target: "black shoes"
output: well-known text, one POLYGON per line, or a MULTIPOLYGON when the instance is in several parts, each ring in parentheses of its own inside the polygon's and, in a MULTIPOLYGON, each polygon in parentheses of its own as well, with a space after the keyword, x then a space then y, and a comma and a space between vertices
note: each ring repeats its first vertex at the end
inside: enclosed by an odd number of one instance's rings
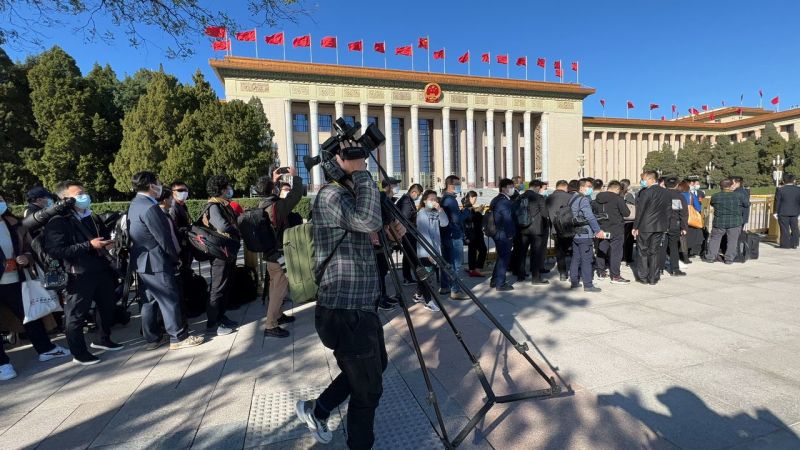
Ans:
POLYGON ((568 281, 568 279, 569 279, 567 274, 560 274, 559 276, 559 280, 562 281, 568 281))
POLYGON ((502 292, 514 290, 514 288, 510 283, 506 283, 496 288, 497 291, 502 292))
POLYGON ((221 324, 228 328, 233 329, 237 328, 239 325, 239 323, 223 315, 220 321, 221 324))
POLYGON ((278 327, 266 329, 264 331, 264 336, 267 337, 285 338, 290 336, 290 333, 286 330, 278 326, 278 327))
POLYGON ((123 345, 114 342, 109 339, 102 339, 97 343, 91 343, 90 346, 91 348, 109 351, 118 351, 122 349, 123 345))
POLYGON ((73 355, 73 362, 80 365, 87 366, 97 364, 101 361, 99 358, 92 354, 87 352, 86 354, 82 355, 73 355))
POLYGON ((588 286, 590 287, 584 287, 584 292, 589 292, 594 293, 601 292, 601 289, 597 287, 593 286, 588 286))
POLYGON ((684 272, 678 269, 679 270, 674 270, 670 272, 669 272, 671 276, 675 277, 676 276, 684 276, 688 275, 684 272))
POLYGON ((277 322, 280 326, 281 325, 292 323, 296 320, 296 317, 292 316, 288 316, 284 314, 283 314, 278 318, 277 322))
POLYGON ((534 278, 531 283, 533 285, 545 285, 549 284, 549 280, 546 280, 542 278, 534 278))

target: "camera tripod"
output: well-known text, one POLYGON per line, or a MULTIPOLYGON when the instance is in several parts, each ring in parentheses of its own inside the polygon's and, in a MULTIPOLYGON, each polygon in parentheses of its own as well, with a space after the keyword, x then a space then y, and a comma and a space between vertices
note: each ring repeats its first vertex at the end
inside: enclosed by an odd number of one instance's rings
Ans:
MULTIPOLYGON (((381 209, 405 227, 407 233, 400 238, 390 226, 389 231, 394 242, 403 243, 404 251, 409 252, 407 256, 413 267, 419 283, 430 292, 432 299, 439 308, 448 325, 468 357, 485 395, 484 404, 453 439, 449 437, 440 408, 420 346, 406 301, 407 297, 402 288, 401 282, 391 259, 391 248, 384 228, 380 231, 379 235, 384 257, 390 270, 394 287, 401 299, 400 304, 417 358, 423 375, 427 391, 427 400, 433 407, 440 430, 439 438, 446 449, 454 449, 461 444, 495 404, 513 402, 526 399, 554 397, 562 393, 562 386, 558 384, 553 376, 548 376, 528 353, 529 348, 527 344, 518 342, 482 303, 458 276, 459 268, 452 268, 438 250, 401 213, 388 197, 381 195, 381 209), (418 244, 425 249, 440 269, 449 276, 453 283, 458 285, 462 291, 468 294, 469 298, 502 334, 506 341, 515 348, 549 386, 548 388, 502 395, 496 395, 477 358, 464 340, 462 333, 456 326, 439 297, 430 280, 432 273, 425 267, 421 265, 415 249, 410 240, 409 235, 413 236, 418 244)), ((389 182, 390 178, 373 153, 369 153, 384 180, 389 182)), ((567 385, 567 393, 572 393, 571 388, 567 385)))

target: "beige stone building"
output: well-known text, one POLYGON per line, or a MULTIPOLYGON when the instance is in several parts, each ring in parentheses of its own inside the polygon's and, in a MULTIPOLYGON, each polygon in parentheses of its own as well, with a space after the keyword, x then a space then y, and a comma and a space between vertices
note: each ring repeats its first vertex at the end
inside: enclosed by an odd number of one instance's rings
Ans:
POLYGON ((308 174, 302 164, 302 156, 318 154, 319 145, 332 135, 332 121, 343 116, 347 122, 375 123, 387 138, 377 155, 382 165, 405 186, 415 182, 427 187, 441 187, 446 176, 456 174, 471 188, 494 187, 500 178, 519 175, 529 180, 539 176, 546 179, 573 178, 583 151, 582 135, 582 100, 595 91, 580 85, 396 70, 232 57, 211 60, 210 64, 224 85, 226 99, 248 100, 254 96, 260 98, 275 134, 275 141, 281 165, 297 166, 312 190, 323 182, 318 166, 308 174), (436 86, 426 90, 432 82, 439 88, 440 96, 428 95, 437 93, 436 86))

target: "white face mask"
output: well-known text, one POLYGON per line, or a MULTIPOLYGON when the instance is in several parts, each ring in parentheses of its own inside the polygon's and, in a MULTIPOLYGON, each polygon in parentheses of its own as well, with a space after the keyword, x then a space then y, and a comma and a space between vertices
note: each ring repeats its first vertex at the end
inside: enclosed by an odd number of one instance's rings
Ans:
POLYGON ((163 191, 163 187, 162 185, 158 185, 154 184, 150 186, 152 186, 155 196, 155 197, 159 197, 162 195, 163 191))
POLYGON ((511 196, 514 194, 515 190, 515 189, 513 186, 508 188, 505 191, 506 195, 510 197, 511 196))
POLYGON ((182 202, 187 200, 189 196, 189 193, 187 192, 177 192, 176 195, 176 199, 182 202))

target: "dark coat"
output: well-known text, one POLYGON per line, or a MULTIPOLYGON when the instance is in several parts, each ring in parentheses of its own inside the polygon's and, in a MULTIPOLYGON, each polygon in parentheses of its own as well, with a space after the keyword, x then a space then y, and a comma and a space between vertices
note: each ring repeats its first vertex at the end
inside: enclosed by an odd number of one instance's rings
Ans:
POLYGON ((688 204, 683 193, 675 189, 668 189, 671 200, 670 220, 668 230, 672 232, 681 231, 688 231, 688 204))
POLYGON ((68 216, 60 216, 52 218, 45 227, 44 235, 45 251, 51 258, 62 260, 67 271, 74 274, 93 273, 102 273, 110 270, 109 258, 100 253, 106 250, 96 250, 91 247, 89 236, 101 237, 108 239, 110 234, 101 220, 94 215, 89 216, 79 220, 73 213, 68 216))
POLYGON ((519 231, 525 235, 541 235, 547 233, 548 229, 548 221, 549 217, 546 205, 546 200, 544 196, 530 190, 526 190, 525 192, 521 193, 518 199, 527 198, 528 204, 529 217, 531 218, 531 225, 519 231))
POLYGON ((554 217, 562 206, 567 206, 573 195, 565 191, 557 190, 547 197, 546 201, 546 205, 551 225, 554 221, 554 217))
POLYGON ((516 227, 513 211, 513 204, 509 197, 502 193, 493 199, 490 205, 491 212, 494 216, 497 233, 494 238, 496 240, 506 240, 511 241, 515 235, 516 227))
POLYGON ((786 185, 777 189, 775 197, 775 212, 780 216, 800 216, 800 186, 792 185, 786 185))
POLYGON ((747 224, 749 222, 750 208, 750 204, 749 200, 750 198, 750 194, 749 190, 748 190, 743 187, 740 187, 734 191, 734 192, 741 196, 746 204, 742 209, 742 216, 743 224, 747 224))
POLYGON ((605 191, 607 192, 600 192, 592 203, 592 209, 596 216, 599 214, 604 214, 608 215, 608 220, 603 220, 598 219, 601 229, 606 232, 622 235, 624 232, 624 218, 630 214, 630 210, 622 196, 616 193, 605 191))
POLYGON ((638 192, 637 196, 636 211, 636 215, 633 228, 641 232, 647 233, 658 232, 666 232, 668 229, 671 206, 671 197, 665 188, 655 184, 638 192))
POLYGON ((417 209, 412 198, 406 193, 399 198, 395 204, 400 211, 403 217, 405 217, 411 224, 416 224, 417 209))
POLYGON ((174 273, 179 260, 178 251, 173 240, 172 229, 169 222, 170 218, 163 212, 154 199, 144 195, 137 194, 131 202, 128 212, 129 230, 131 241, 131 257, 132 269, 138 273, 148 274, 159 273, 174 273))

